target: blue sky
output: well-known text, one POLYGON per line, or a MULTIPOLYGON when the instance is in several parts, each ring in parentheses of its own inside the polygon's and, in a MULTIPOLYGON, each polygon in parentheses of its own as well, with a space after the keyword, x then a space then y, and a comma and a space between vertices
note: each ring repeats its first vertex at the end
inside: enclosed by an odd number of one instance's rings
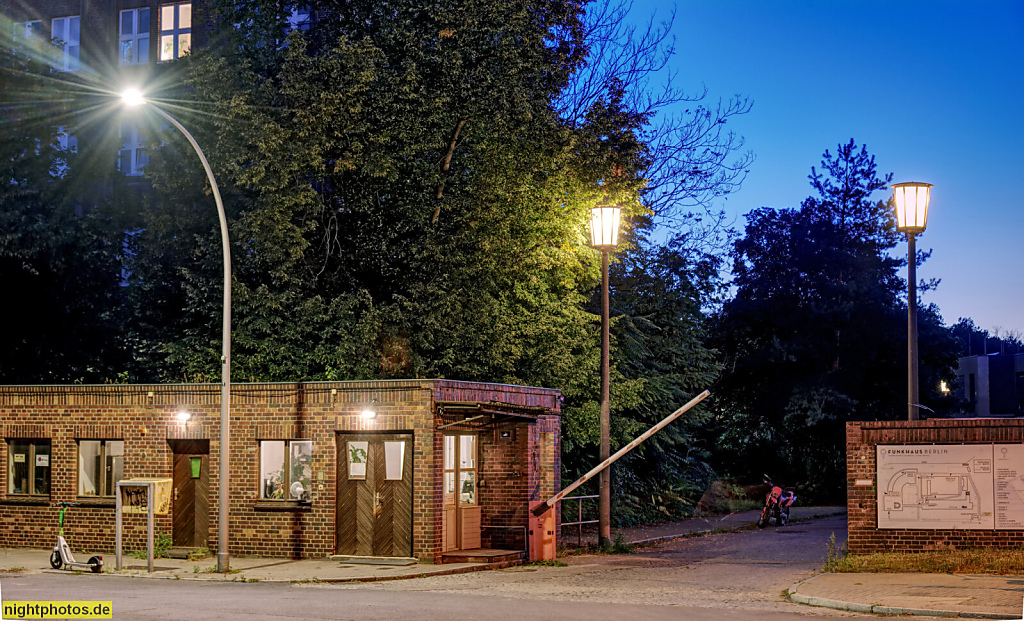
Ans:
MULTIPOLYGON (((757 157, 742 189, 720 204, 743 225, 742 215, 759 206, 795 207, 811 192, 806 177, 825 151, 853 138, 875 156, 880 172, 894 172, 893 181, 922 181, 934 184, 928 228, 917 245, 934 253, 919 270, 920 279, 942 278, 939 289, 922 294, 924 303, 937 303, 947 324, 970 316, 980 328, 1024 331, 1024 187, 1024 4, 1021 0, 983 1, 804 1, 691 0, 678 3, 673 29, 677 51, 672 63, 683 85, 693 89, 705 85, 712 100, 739 94, 754 99, 753 110, 732 125, 757 157)), ((631 16, 642 22, 654 11, 667 18, 671 4, 637 0, 631 16)), ((906 254, 905 241, 894 252, 906 254)))

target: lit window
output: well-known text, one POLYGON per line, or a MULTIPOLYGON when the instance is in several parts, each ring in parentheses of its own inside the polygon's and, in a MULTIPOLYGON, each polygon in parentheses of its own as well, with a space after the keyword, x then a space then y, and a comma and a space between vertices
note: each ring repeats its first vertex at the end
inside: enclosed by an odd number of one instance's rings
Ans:
POLYGON ((311 10, 307 7, 303 7, 301 8, 293 9, 288 19, 289 26, 289 30, 298 30, 302 32, 306 32, 310 29, 312 21, 311 18, 311 10))
POLYGON ((78 70, 79 66, 80 42, 80 16, 71 16, 52 19, 51 36, 57 49, 55 61, 55 68, 59 71, 66 71, 70 72, 78 70))
POLYGON ((940 381, 940 391, 944 394, 948 394, 950 391, 946 381, 940 381))
POLYGON ((123 142, 118 157, 118 169, 124 174, 130 176, 139 176, 143 174, 143 168, 148 162, 148 156, 146 150, 146 138, 141 135, 136 125, 127 123, 120 126, 120 136, 123 142))
POLYGON ((311 488, 312 440, 269 440, 260 442, 260 498, 266 500, 286 500, 309 501, 311 488))
POLYGON ((120 65, 132 65, 147 64, 149 60, 150 42, 150 8, 139 8, 120 11, 120 37, 119 60, 120 65))
POLYGON ((13 495, 50 495, 50 470, 51 445, 49 440, 8 440, 9 481, 8 494, 13 495))
POLYGON ((124 442, 120 440, 81 440, 79 445, 78 496, 97 496, 114 497, 116 485, 123 477, 124 457, 124 442))
POLYGON ((444 440, 444 498, 445 504, 453 505, 457 503, 461 505, 475 505, 477 501, 477 437, 473 435, 445 435, 444 440))
POLYGON ((191 39, 191 3, 166 4, 160 7, 160 36, 159 61, 170 61, 181 57, 190 51, 191 39))

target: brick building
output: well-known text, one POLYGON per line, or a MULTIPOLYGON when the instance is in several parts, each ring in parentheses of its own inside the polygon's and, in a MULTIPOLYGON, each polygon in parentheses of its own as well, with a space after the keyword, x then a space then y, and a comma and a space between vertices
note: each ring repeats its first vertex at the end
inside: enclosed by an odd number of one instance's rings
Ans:
MULTIPOLYGON (((478 548, 525 549, 529 502, 548 499, 560 485, 560 395, 550 389, 440 380, 235 384, 232 388, 229 553, 294 558, 338 555, 416 557, 425 562, 441 562, 443 553, 478 548)), ((76 501, 64 530, 75 550, 111 551, 114 546, 114 491, 117 480, 148 477, 173 479, 174 496, 169 514, 156 516, 156 532, 172 534, 175 546, 216 548, 219 474, 219 385, 0 386, 0 464, 5 474, 0 483, 0 547, 53 546, 57 517, 56 501, 76 501)), ((144 547, 145 516, 125 515, 126 548, 144 547)))
POLYGON ((927 550, 968 547, 1016 548, 1024 545, 1024 419, 934 419, 918 421, 847 422, 848 548, 853 553, 927 550))

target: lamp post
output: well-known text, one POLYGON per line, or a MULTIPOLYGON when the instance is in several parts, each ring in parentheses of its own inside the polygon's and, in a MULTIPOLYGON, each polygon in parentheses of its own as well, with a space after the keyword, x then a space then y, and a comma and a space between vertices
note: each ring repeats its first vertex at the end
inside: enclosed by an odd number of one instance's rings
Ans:
MULTIPOLYGON (((602 278, 601 301, 602 316, 601 331, 601 364, 600 431, 599 457, 602 463, 610 457, 610 343, 609 320, 609 254, 617 245, 621 211, 619 207, 599 205, 593 208, 590 227, 591 245, 602 253, 602 278)), ((610 468, 605 468, 599 474, 599 491, 598 524, 599 546, 604 547, 610 545, 610 468)))
POLYGON ((226 573, 229 569, 228 539, 229 489, 230 472, 229 468, 230 452, 230 362, 231 340, 231 268, 230 249, 226 216, 220 193, 212 169, 203 152, 194 138, 179 122, 153 103, 145 99, 138 90, 128 89, 122 95, 123 102, 130 107, 146 104, 177 128, 188 140, 201 160, 211 187, 218 211, 222 244, 224 291, 223 295, 221 411, 220 418, 218 545, 217 567, 219 572, 226 573))
POLYGON ((915 182, 907 182, 893 185, 897 225, 898 230, 907 234, 908 240, 908 420, 919 420, 919 402, 917 322, 916 277, 916 236, 926 230, 931 184, 915 182))

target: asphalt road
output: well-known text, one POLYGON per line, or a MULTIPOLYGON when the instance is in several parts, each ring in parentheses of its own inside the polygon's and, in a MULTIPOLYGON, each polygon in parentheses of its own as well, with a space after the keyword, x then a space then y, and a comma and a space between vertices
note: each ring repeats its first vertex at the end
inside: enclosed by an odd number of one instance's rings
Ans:
POLYGON ((845 516, 835 516, 786 526, 666 542, 629 555, 565 557, 568 567, 530 566, 497 571, 368 584, 311 584, 225 583, 137 579, 106 575, 0 574, 3 600, 113 600, 114 619, 239 619, 270 620, 321 619, 343 620, 410 619, 415 621, 465 619, 537 620, 670 619, 783 619, 852 616, 844 613, 784 602, 781 591, 818 570, 832 532, 840 545, 845 537, 845 516))

